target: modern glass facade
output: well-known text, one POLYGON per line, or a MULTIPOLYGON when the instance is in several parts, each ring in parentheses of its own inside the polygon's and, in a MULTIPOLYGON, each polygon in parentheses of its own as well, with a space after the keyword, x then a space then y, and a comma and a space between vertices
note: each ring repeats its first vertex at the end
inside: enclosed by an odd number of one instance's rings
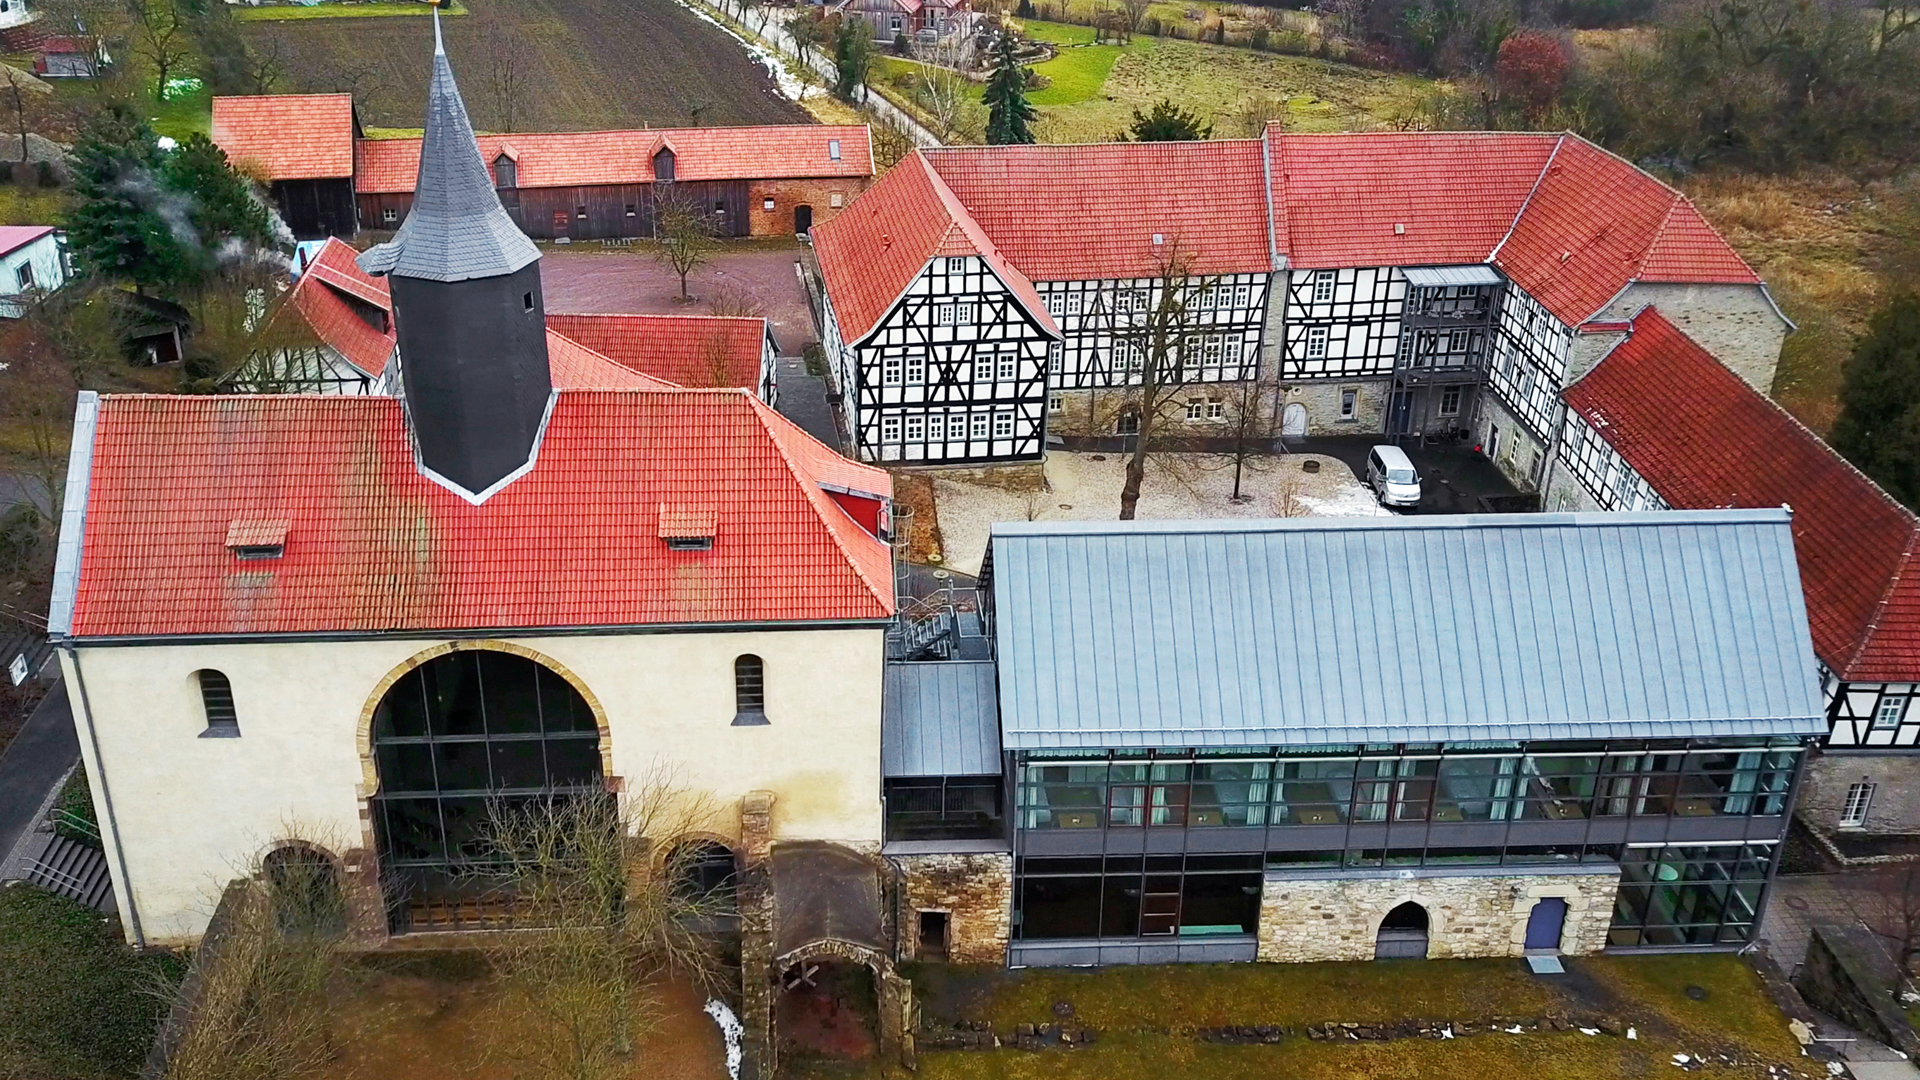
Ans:
POLYGON ((1551 872, 1555 865, 1619 865, 1623 874, 1608 944, 1615 947, 1718 945, 1747 939, 1785 824, 1804 744, 1801 739, 1571 741, 1255 748, 1024 752, 1015 763, 1016 884, 1014 934, 1016 941, 1139 938, 1205 939, 1256 932, 1264 872, 1513 867, 1528 873, 1551 872))

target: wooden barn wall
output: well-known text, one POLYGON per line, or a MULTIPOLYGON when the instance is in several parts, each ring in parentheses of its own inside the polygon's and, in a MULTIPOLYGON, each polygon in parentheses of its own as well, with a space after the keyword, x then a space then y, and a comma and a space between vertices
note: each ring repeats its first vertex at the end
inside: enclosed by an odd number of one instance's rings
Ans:
MULTIPOLYGON (((565 237, 578 240, 652 236, 653 229, 653 184, 633 184, 554 188, 525 188, 503 192, 503 203, 526 234, 539 241, 565 237)), ((716 207, 725 207, 720 234, 734 238, 749 235, 750 224, 748 186, 744 180, 678 183, 671 186, 675 198, 689 199, 712 213, 716 207)), ((361 219, 369 229, 395 229, 404 219, 413 199, 411 193, 359 195, 361 219), (397 221, 383 222, 381 211, 391 208, 397 212, 397 221)))
POLYGON ((297 239, 306 240, 334 236, 351 239, 356 230, 356 207, 351 178, 275 181, 270 188, 279 214, 297 239))

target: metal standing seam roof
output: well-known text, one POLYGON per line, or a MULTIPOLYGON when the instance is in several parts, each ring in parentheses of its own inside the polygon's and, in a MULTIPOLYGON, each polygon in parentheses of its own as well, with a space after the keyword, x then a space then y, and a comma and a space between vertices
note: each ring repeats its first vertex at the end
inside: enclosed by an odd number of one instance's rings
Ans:
POLYGON ((886 668, 883 698, 882 767, 884 777, 958 776, 998 774, 1002 769, 995 666, 992 661, 891 662, 886 668))
POLYGON ((1821 734, 1825 724, 1787 511, 1769 510, 1196 522, 999 524, 992 538, 1003 739, 1009 748, 1291 745, 1502 740, 1821 734))
POLYGON ((1403 273, 1409 285, 1419 287, 1497 285, 1502 279, 1496 270, 1484 264, 1454 266, 1418 267, 1406 268, 1403 273))

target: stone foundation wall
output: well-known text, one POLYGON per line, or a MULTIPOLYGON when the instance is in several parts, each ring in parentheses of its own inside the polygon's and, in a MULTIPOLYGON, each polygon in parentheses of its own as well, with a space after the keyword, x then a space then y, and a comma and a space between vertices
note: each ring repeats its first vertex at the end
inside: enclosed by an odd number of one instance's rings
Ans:
POLYGON ((892 856, 891 860, 901 869, 903 894, 900 941, 901 960, 919 959, 919 914, 924 911, 941 912, 949 915, 948 958, 953 963, 1004 964, 1009 939, 1012 892, 1012 857, 1008 852, 892 856))
POLYGON ((1431 876, 1408 879, 1392 876, 1316 879, 1269 876, 1265 883, 1258 935, 1258 960, 1272 962, 1373 960, 1376 934, 1383 919, 1394 908, 1408 901, 1419 904, 1428 911, 1429 959, 1516 956, 1523 954, 1525 929, 1535 901, 1553 896, 1568 901, 1559 950, 1571 956, 1599 952, 1604 946, 1618 883, 1617 868, 1605 873, 1431 876))
POLYGON ((1356 378, 1343 380, 1329 379, 1284 384, 1282 395, 1282 418, 1287 405, 1298 404, 1305 408, 1307 416, 1307 435, 1314 436, 1372 435, 1384 432, 1384 413, 1391 387, 1391 380, 1376 378, 1356 378), (1356 391, 1356 413, 1352 420, 1340 420, 1341 395, 1344 390, 1356 391))

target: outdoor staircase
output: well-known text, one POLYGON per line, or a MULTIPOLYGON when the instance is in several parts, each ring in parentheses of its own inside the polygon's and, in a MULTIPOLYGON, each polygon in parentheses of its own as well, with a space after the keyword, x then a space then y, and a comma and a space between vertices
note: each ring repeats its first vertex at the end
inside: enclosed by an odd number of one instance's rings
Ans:
POLYGON ((41 854, 27 863, 22 880, 102 912, 114 911, 114 899, 107 861, 101 849, 55 833, 41 854))
POLYGON ((929 605, 923 600, 901 612, 889 637, 890 658, 896 660, 950 659, 958 624, 950 607, 929 605))

